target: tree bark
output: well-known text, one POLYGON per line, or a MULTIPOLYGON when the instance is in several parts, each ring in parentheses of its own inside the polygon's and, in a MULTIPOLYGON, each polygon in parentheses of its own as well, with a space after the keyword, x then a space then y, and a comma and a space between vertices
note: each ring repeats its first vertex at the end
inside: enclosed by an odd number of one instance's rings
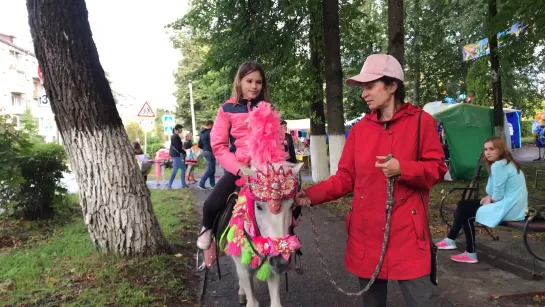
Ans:
POLYGON ((91 238, 99 252, 121 256, 150 255, 168 250, 168 243, 164 237, 153 211, 149 192, 137 164, 120 117, 117 111, 111 89, 100 62, 88 20, 88 14, 84 0, 61 0, 57 1, 27 0, 28 17, 36 55, 44 76, 44 83, 52 108, 57 126, 60 132, 80 189, 80 203, 85 223, 91 238))
POLYGON ((503 136, 504 122, 504 116, 502 98, 501 78, 500 73, 500 67, 498 51, 498 45, 497 34, 491 27, 492 20, 497 14, 497 0, 488 0, 488 21, 489 27, 488 32, 489 38, 488 38, 490 50, 489 59, 491 66, 492 89, 493 95, 495 136, 503 136))
POLYGON ((327 117, 329 141, 330 174, 333 175, 337 172, 339 159, 340 160, 345 141, 344 113, 342 97, 343 86, 342 83, 342 71, 340 49, 339 0, 323 0, 323 21, 324 43, 325 67, 327 117))
POLYGON ((310 28, 309 32, 310 62, 310 70, 311 80, 310 84, 311 98, 311 131, 310 146, 312 166, 312 176, 314 182, 322 181, 328 178, 330 174, 327 156, 327 152, 325 124, 323 82, 323 59, 324 55, 323 50, 324 45, 322 23, 322 0, 309 0, 310 28))
POLYGON ((388 32, 389 42, 388 46, 389 52, 387 52, 398 60, 402 67, 404 66, 404 15, 403 0, 388 0, 388 32))
MULTIPOLYGON (((414 23, 414 70, 415 76, 414 83, 413 100, 413 104, 420 105, 420 95, 421 73, 421 65, 420 42, 420 24, 417 19, 414 23)), ((419 0, 414 0, 414 10, 417 15, 421 11, 420 4, 419 0)))

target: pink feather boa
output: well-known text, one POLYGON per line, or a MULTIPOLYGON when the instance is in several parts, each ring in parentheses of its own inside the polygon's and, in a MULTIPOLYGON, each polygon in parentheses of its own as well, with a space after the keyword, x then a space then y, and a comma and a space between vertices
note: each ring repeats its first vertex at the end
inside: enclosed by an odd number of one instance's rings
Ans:
POLYGON ((248 147, 250 150, 250 156, 252 160, 252 166, 265 167, 267 162, 274 163, 282 162, 286 160, 287 154, 284 149, 283 143, 285 136, 280 124, 280 113, 272 108, 271 104, 263 101, 251 112, 248 119, 248 123, 251 131, 248 141, 248 147))

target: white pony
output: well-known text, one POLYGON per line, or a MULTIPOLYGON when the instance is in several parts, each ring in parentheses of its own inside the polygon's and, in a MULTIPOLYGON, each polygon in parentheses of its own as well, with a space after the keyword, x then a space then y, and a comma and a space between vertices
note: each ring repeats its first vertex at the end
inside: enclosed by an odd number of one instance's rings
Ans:
POLYGON ((242 188, 230 222, 230 227, 226 233, 227 245, 227 253, 234 259, 239 280, 239 302, 249 307, 258 307, 259 305, 254 293, 253 284, 253 277, 267 282, 271 301, 271 307, 281 307, 280 296, 280 276, 289 269, 292 255, 301 246, 296 236, 290 234, 290 228, 293 224, 292 209, 294 202, 293 195, 297 191, 298 181, 298 173, 302 164, 293 165, 289 164, 271 164, 266 171, 242 168, 243 173, 248 179, 249 183, 242 188))
POLYGON ((301 247, 298 238, 289 231, 295 224, 292 214, 294 198, 300 184, 298 174, 303 164, 293 164, 286 162, 286 154, 284 150, 284 132, 280 125, 280 114, 267 103, 262 102, 250 114, 248 121, 251 128, 251 134, 249 140, 251 167, 240 167, 244 176, 238 184, 241 188, 228 225, 221 235, 217 236, 218 246, 234 259, 239 280, 239 302, 249 307, 258 307, 259 303, 255 296, 253 285, 253 277, 267 282, 271 301, 271 307, 281 307, 280 296, 280 276, 287 271, 290 266, 292 255, 301 247))

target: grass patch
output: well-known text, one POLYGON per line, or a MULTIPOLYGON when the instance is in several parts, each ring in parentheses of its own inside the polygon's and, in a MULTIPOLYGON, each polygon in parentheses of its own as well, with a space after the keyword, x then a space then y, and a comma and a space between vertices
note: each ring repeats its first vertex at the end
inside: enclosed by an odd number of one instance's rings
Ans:
MULTIPOLYGON (((184 190, 153 190, 152 195, 154 210, 165 235, 173 247, 174 254, 149 257, 128 259, 103 256, 96 252, 80 216, 74 217, 69 223, 52 225, 46 236, 29 234, 32 239, 23 244, 0 250, 0 298, 5 306, 25 305, 58 306, 194 306, 194 296, 192 290, 196 277, 193 266, 193 244, 191 240, 195 238, 197 228, 191 192, 184 190)), ((31 229, 39 229, 39 225, 31 225, 31 229)))

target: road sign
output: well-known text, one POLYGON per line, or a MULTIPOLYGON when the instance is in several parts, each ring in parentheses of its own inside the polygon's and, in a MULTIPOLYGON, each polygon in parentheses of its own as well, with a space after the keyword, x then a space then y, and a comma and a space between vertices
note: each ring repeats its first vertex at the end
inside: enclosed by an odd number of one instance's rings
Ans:
POLYGON ((164 127, 165 126, 174 126, 174 115, 163 115, 162 119, 164 127))
POLYGON ((144 104, 137 115, 139 117, 143 117, 154 118, 155 116, 155 115, 152 109, 148 103, 149 102, 145 102, 144 104))
POLYGON ((139 124, 142 128, 143 130, 148 132, 152 130, 154 123, 154 121, 150 119, 141 119, 143 120, 139 120, 139 124))
POLYGON ((173 127, 174 129, 175 124, 175 120, 174 115, 163 115, 162 120, 163 121, 164 133, 166 135, 170 135, 172 132, 173 127))

